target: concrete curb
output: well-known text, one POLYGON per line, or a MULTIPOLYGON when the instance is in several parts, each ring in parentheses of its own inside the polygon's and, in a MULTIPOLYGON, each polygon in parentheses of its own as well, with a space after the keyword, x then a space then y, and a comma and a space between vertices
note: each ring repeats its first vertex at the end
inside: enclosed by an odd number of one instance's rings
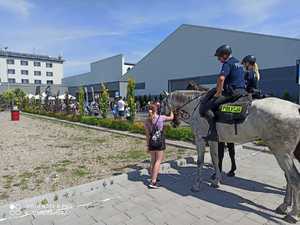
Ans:
MULTIPOLYGON (((26 113, 27 112, 22 112, 22 116, 23 115, 44 119, 45 119, 53 121, 60 122, 67 124, 74 125, 86 128, 88 128, 105 132, 128 136, 130 137, 137 138, 145 140, 145 135, 139 134, 131 133, 127 131, 122 131, 114 130, 102 127, 90 125, 85 124, 77 122, 73 122, 59 119, 51 117, 34 114, 26 113)), ((183 148, 187 149, 196 150, 196 146, 192 143, 190 143, 182 141, 176 141, 167 139, 166 142, 167 145, 183 148)))
POLYGON ((258 146, 252 143, 246 143, 248 144, 243 144, 242 147, 244 149, 252 150, 257 151, 263 152, 265 153, 272 154, 268 147, 264 146, 258 146))

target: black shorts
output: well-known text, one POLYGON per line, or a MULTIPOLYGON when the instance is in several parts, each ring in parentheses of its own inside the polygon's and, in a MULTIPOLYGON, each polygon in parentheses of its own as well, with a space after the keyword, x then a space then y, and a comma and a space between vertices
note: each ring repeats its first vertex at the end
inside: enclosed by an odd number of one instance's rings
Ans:
POLYGON ((119 111, 119 115, 120 117, 124 117, 125 114, 124 111, 119 111))

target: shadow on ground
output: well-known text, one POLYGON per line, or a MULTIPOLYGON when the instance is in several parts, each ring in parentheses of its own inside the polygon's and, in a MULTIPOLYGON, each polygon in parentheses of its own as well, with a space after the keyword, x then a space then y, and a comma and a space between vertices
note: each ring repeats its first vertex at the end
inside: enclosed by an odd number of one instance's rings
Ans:
MULTIPOLYGON (((176 167, 177 173, 165 174, 160 174, 160 183, 162 187, 166 189, 182 196, 191 196, 225 208, 241 210, 247 213, 254 213, 262 217, 275 223, 280 223, 274 218, 281 219, 283 218, 274 215, 274 209, 271 209, 234 193, 219 189, 215 189, 209 186, 209 179, 213 172, 212 168, 206 167, 203 170, 204 181, 201 188, 200 192, 195 193, 191 191, 192 183, 193 178, 196 172, 196 167, 176 167)), ((284 190, 280 188, 263 183, 239 177, 230 178, 226 177, 222 183, 225 185, 247 191, 256 192, 275 194, 284 196, 284 190)), ((142 182, 146 185, 148 185, 149 176, 145 175, 135 176, 129 177, 129 180, 136 182, 142 182)), ((275 204, 274 208, 278 206, 275 204)))

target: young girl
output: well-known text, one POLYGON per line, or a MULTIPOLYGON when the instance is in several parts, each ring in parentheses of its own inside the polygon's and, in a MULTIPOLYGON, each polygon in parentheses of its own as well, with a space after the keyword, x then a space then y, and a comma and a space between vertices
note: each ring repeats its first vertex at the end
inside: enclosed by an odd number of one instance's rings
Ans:
POLYGON ((163 159, 165 147, 165 141, 164 134, 162 135, 163 139, 163 143, 161 148, 157 149, 149 147, 150 136, 151 132, 155 125, 161 132, 165 132, 163 130, 164 122, 167 121, 172 121, 174 117, 173 113, 171 112, 170 116, 160 115, 158 115, 157 110, 158 110, 156 105, 152 103, 149 107, 148 112, 148 117, 146 121, 145 122, 145 126, 146 140, 147 148, 151 155, 150 171, 151 181, 149 185, 149 188, 158 188, 157 183, 157 178, 159 173, 160 167, 160 165, 163 159))

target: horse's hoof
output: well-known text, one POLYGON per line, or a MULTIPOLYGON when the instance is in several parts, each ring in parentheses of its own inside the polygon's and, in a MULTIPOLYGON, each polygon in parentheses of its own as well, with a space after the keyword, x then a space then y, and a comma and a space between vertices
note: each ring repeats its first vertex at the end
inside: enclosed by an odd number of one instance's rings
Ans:
POLYGON ((294 217, 290 215, 286 215, 283 219, 285 221, 289 223, 296 224, 298 222, 294 217))
POLYGON ((278 206, 275 210, 275 213, 282 215, 286 215, 288 213, 282 209, 283 208, 279 206, 279 208, 278 206))
POLYGON ((211 176, 211 180, 215 180, 216 178, 216 173, 215 173, 211 176))
POLYGON ((219 188, 219 185, 214 183, 211 183, 210 186, 214 188, 219 188))

